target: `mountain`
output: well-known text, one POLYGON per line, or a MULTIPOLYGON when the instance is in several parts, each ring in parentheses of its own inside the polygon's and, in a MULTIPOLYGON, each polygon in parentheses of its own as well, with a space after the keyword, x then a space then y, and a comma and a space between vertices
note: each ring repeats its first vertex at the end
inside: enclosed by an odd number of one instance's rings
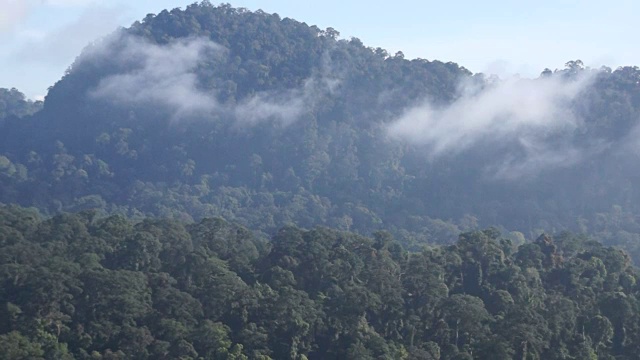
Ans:
POLYGON ((48 93, 44 103, 30 102, 16 90, 0 90, 0 203, 0 268, 0 359, 443 359, 636 359, 640 342, 639 273, 632 263, 640 261, 639 170, 640 69, 633 67, 591 69, 578 60, 568 61, 563 69, 544 69, 537 79, 501 79, 471 72, 454 63, 414 59, 365 46, 358 38, 341 39, 338 30, 319 28, 273 14, 204 2, 150 16, 89 45, 48 93))
POLYGON ((260 236, 273 234, 283 225, 293 223, 305 228, 321 225, 366 234, 385 228, 410 248, 454 242, 460 232, 495 225, 515 241, 565 229, 594 234, 608 244, 624 246, 635 259, 640 259, 640 200, 637 138, 640 100, 640 68, 590 69, 576 59, 557 71, 545 70, 538 79, 501 79, 473 73, 454 63, 405 58, 401 51, 391 56, 384 49, 367 47, 358 38, 342 39, 334 28, 322 29, 281 16, 204 2, 150 16, 87 47, 48 93, 42 110, 28 117, 5 119, 0 130, 0 202, 36 207, 46 214, 93 209, 140 218, 152 216, 192 221, 217 215, 256 230, 260 236))

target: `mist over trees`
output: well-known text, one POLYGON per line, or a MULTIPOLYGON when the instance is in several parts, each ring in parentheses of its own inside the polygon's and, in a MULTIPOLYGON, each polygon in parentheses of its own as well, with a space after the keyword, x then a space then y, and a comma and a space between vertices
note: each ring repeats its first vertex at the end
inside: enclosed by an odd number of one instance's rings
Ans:
POLYGON ((366 359, 634 359, 640 342, 635 264, 640 264, 640 168, 640 68, 593 69, 574 59, 558 70, 545 69, 537 79, 501 79, 471 72, 456 63, 407 58, 365 45, 357 38, 343 39, 333 27, 323 30, 289 18, 205 1, 145 18, 87 46, 42 102, 30 102, 17 89, 0 89, 0 205, 0 229, 0 345, 9 358, 116 359, 132 358, 309 359, 343 358, 366 359))

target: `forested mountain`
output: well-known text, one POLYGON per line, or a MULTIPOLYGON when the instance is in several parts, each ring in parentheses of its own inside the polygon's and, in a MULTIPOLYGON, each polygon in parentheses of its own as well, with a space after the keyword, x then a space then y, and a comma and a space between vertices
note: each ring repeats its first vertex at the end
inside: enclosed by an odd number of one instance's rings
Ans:
POLYGON ((574 359, 636 359, 640 350, 640 291, 636 264, 640 264, 640 167, 640 68, 591 69, 578 60, 568 61, 563 69, 544 70, 537 79, 504 79, 472 73, 456 63, 414 59, 367 46, 356 38, 343 39, 335 28, 322 29, 274 14, 203 2, 149 16, 86 47, 42 102, 31 102, 15 89, 0 92, 0 359, 574 359))
MULTIPOLYGON (((6 122, 1 132, 0 152, 10 162, 2 183, 0 202, 32 205, 49 212, 95 208, 123 211, 131 216, 150 215, 191 219, 219 215, 270 233, 285 223, 294 222, 302 226, 321 224, 367 232, 383 226, 386 208, 406 203, 403 183, 412 178, 402 169, 403 145, 386 140, 382 120, 392 118, 402 107, 427 94, 444 103, 454 98, 458 79, 471 75, 456 65, 391 57, 381 49, 367 49, 357 39, 336 41, 337 31, 330 29, 325 31, 274 15, 203 3, 153 16, 86 49, 69 70, 67 75, 50 89, 43 111, 30 119, 6 122), (382 102, 389 104, 388 109, 380 112, 382 102)), ((409 212, 423 218, 428 214, 424 205, 409 212)))
POLYGON ((171 220, 145 220, 134 224, 121 216, 99 217, 93 210, 41 219, 34 210, 0 206, 0 359, 390 359, 497 359, 637 359, 640 343, 639 274, 622 251, 565 233, 553 239, 545 235, 532 242, 517 247, 494 229, 464 233, 455 244, 408 253, 386 232, 377 232, 372 238, 324 228, 305 230, 291 226, 283 228, 267 243, 254 237, 249 230, 215 218, 187 224, 171 220))
POLYGON ((266 238, 290 222, 304 228, 320 225, 367 235, 385 228, 409 248, 418 249, 423 243, 450 244, 460 232, 495 224, 517 241, 536 238, 541 232, 567 229, 592 234, 609 244, 625 246, 635 259, 640 259, 640 193, 635 186, 639 177, 637 140, 640 99, 640 68, 589 69, 576 59, 558 71, 545 70, 538 79, 501 80, 471 72, 454 63, 405 58, 401 52, 391 55, 383 49, 366 47, 358 38, 342 39, 334 28, 322 29, 281 16, 204 2, 181 9, 160 12, 87 47, 48 93, 42 110, 29 117, 10 117, 0 123, 0 202, 34 206, 46 214, 93 209, 140 219, 147 215, 193 222, 214 215, 243 224, 266 238))
POLYGON ((579 61, 569 61, 565 69, 543 72, 539 79, 500 80, 472 73, 454 63, 405 58, 400 52, 392 56, 382 49, 366 47, 359 39, 341 39, 334 28, 322 29, 276 15, 202 2, 182 10, 162 11, 87 47, 47 96, 42 110, 30 117, 5 119, 0 130, 0 201, 36 207, 49 214, 92 208, 133 217, 156 216, 189 220, 218 215, 269 235, 288 222, 304 227, 320 225, 367 234, 387 228, 405 244, 449 243, 462 231, 495 224, 533 239, 542 232, 569 229, 596 234, 612 244, 623 245, 637 258, 639 233, 640 194, 634 185, 639 176, 636 138, 640 101, 639 68, 588 69, 579 61))

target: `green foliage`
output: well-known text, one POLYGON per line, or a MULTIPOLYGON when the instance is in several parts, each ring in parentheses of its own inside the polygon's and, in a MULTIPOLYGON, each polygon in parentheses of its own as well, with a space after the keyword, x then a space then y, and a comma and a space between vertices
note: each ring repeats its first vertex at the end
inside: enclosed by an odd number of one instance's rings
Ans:
MULTIPOLYGON (((116 33, 104 56, 91 56, 100 44, 88 48, 49 93, 45 104, 28 102, 17 90, 0 90, 0 202, 34 207, 0 206, 0 359, 342 359, 632 359, 640 352, 638 273, 631 263, 640 259, 640 192, 633 185, 638 175, 634 151, 605 151, 574 168, 545 171, 546 177, 503 182, 490 180, 480 158, 494 156, 490 151, 427 161, 421 149, 389 140, 385 125, 402 115, 408 107, 427 99, 437 106, 452 104, 463 81, 486 87, 489 81, 453 63, 390 56, 385 50, 365 47, 359 39, 343 40, 334 28, 323 30, 287 18, 202 1, 181 10, 163 11, 116 33), (314 81, 329 84, 327 91, 314 92, 296 120, 285 123, 274 116, 245 125, 235 110, 205 115, 167 111, 165 104, 119 104, 92 95, 100 82, 137 67, 135 57, 123 65, 115 55, 130 42, 159 49, 186 39, 210 40, 224 50, 201 57, 188 75, 208 101, 228 110, 264 98, 294 95, 314 87, 314 81), (539 229, 574 229, 583 235, 561 232, 552 239, 539 229), (494 223, 502 226, 478 230, 494 223)), ((567 140, 572 145, 621 143, 632 147, 640 111, 639 68, 627 67, 599 73, 573 106, 585 125, 567 140)), ((562 70, 542 74, 568 81, 589 70, 577 59, 562 70)), ((514 145, 508 142, 500 150, 509 153, 514 145)))
POLYGON ((10 89, 0 88, 0 124, 3 119, 11 117, 18 117, 18 118, 34 114, 35 113, 42 109, 43 103, 42 101, 33 101, 26 99, 25 95, 14 88, 10 89))
POLYGON ((575 245, 578 238, 568 233, 560 234, 558 243, 547 235, 513 250, 495 229, 463 233, 454 245, 422 249, 418 252, 406 252, 388 232, 377 232, 373 238, 326 228, 304 230, 291 225, 282 229, 266 244, 244 228, 216 218, 186 225, 174 220, 146 220, 135 222, 117 216, 101 217, 85 212, 42 219, 29 210, 10 205, 0 207, 0 234, 10 234, 12 240, 0 243, 0 356, 9 359, 58 359, 125 358, 148 359, 315 359, 338 358, 407 359, 583 359, 634 358, 640 338, 637 287, 638 273, 623 252, 587 241, 575 245))
POLYGON ((16 331, 11 332, 6 334, 0 335, 0 359, 7 360, 12 360, 43 359, 44 352, 40 344, 31 342, 30 340, 16 331))

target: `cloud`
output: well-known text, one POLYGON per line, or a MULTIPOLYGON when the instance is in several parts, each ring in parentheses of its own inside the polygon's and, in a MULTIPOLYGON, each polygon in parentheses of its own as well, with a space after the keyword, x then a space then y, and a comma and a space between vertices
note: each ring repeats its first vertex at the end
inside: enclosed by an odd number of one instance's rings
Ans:
POLYGON ((393 137, 421 147, 430 159, 484 149, 503 149, 508 145, 509 152, 496 155, 496 151, 491 152, 485 168, 491 177, 513 179, 523 176, 534 175, 544 168, 566 166, 579 162, 588 151, 577 149, 571 144, 572 134, 582 123, 572 110, 572 103, 584 88, 590 84, 592 76, 587 75, 572 79, 557 75, 535 79, 524 79, 515 77, 489 82, 481 90, 470 84, 461 85, 460 97, 449 106, 438 108, 426 103, 409 109, 398 119, 388 126, 388 132, 393 137))
POLYGON ((235 116, 239 125, 254 125, 263 121, 276 120, 281 126, 287 126, 299 119, 305 111, 313 108, 325 96, 337 93, 344 74, 336 70, 331 58, 327 52, 323 57, 321 64, 309 78, 305 79, 300 87, 281 91, 267 91, 261 92, 241 101, 231 109, 235 116))
POLYGON ((565 141, 555 144, 537 139, 534 141, 525 137, 519 139, 519 144, 522 150, 522 154, 515 155, 507 153, 501 158, 496 159, 496 162, 488 164, 485 170, 485 175, 491 179, 516 180, 526 176, 534 176, 546 169, 562 167, 568 167, 578 164, 584 159, 603 150, 607 146, 601 142, 592 145, 593 147, 585 149, 576 147, 565 141))
POLYGON ((306 109, 314 105, 320 95, 334 91, 339 81, 326 76, 323 70, 306 80, 303 85, 298 88, 276 91, 262 91, 233 103, 220 103, 215 90, 205 90, 200 87, 196 69, 206 61, 210 67, 212 59, 218 59, 217 64, 228 60, 228 50, 204 37, 175 40, 168 44, 160 45, 120 32, 87 50, 74 66, 81 66, 84 61, 94 62, 108 59, 119 67, 115 74, 107 76, 100 81, 97 87, 88 92, 90 97, 119 104, 130 105, 151 105, 164 108, 173 120, 180 120, 186 118, 208 118, 215 114, 235 119, 236 126, 249 126, 266 121, 276 121, 285 127, 300 118, 306 109))
POLYGON ((117 34, 98 47, 89 51, 81 61, 96 61, 104 55, 121 67, 120 72, 102 79, 96 89, 90 92, 91 97, 123 104, 161 105, 172 111, 174 117, 203 112, 210 112, 220 107, 214 96, 199 89, 195 70, 205 54, 219 53, 224 50, 218 45, 204 38, 191 38, 178 40, 166 45, 162 46, 134 37, 117 34))
POLYGON ((0 0, 0 9, 3 9, 0 13, 0 33, 10 30, 23 21, 27 17, 32 6, 31 2, 23 0, 0 0))
POLYGON ((314 106, 320 97, 325 95, 334 93, 341 81, 337 78, 327 76, 327 72, 321 72, 306 80, 302 87, 279 92, 261 92, 239 103, 233 110, 240 124, 246 124, 251 125, 271 119, 275 119, 285 126, 291 124, 302 116, 305 110, 314 106))
POLYGON ((0 0, 0 9, 2 10, 0 13, 0 33, 11 30, 18 25, 26 20, 33 11, 42 6, 69 7, 86 6, 97 2, 97 0, 0 0))
POLYGON ((287 125, 299 118, 303 111, 305 103, 304 95, 295 90, 279 94, 259 93, 243 101, 235 107, 233 112, 241 125, 253 125, 271 119, 278 119, 283 125, 287 125))

